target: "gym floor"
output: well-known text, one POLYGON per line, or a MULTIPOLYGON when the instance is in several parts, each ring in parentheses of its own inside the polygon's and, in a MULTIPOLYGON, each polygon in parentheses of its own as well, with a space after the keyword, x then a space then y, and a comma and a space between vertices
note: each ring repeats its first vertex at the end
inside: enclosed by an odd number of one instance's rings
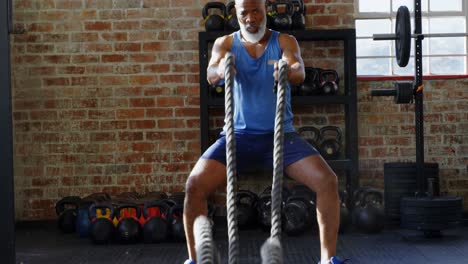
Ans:
MULTIPOLYGON (((143 244, 125 245, 115 244, 100 246, 94 245, 87 239, 80 238, 75 234, 62 234, 56 227, 55 222, 32 222, 18 224, 16 228, 16 255, 17 263, 65 263, 69 264, 76 263, 168 263, 182 264, 187 257, 185 244, 181 243, 143 244)), ((407 264, 412 263, 441 263, 460 264, 468 262, 468 226, 464 225, 458 228, 444 231, 442 238, 424 239, 421 232, 404 230, 394 226, 388 226, 382 233, 371 235, 363 234, 353 230, 340 235, 338 245, 338 255, 351 259, 351 263, 407 264)), ((284 264, 317 263, 320 250, 317 232, 312 230, 299 237, 293 237, 283 236, 284 264)), ((262 263, 258 251, 269 234, 259 229, 245 231, 240 231, 240 264, 262 263)), ((227 254, 228 248, 226 227, 218 222, 215 228, 215 239, 222 256, 222 263, 227 263, 227 254)))

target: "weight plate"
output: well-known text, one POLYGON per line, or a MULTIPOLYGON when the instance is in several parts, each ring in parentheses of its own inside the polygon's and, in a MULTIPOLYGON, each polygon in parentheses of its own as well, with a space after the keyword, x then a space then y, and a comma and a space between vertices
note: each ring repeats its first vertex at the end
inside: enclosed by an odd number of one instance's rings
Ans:
POLYGON ((408 8, 405 6, 400 6, 397 12, 395 28, 396 39, 395 43, 395 47, 397 62, 400 67, 406 67, 409 61, 410 56, 411 44, 411 33, 410 14, 408 8))

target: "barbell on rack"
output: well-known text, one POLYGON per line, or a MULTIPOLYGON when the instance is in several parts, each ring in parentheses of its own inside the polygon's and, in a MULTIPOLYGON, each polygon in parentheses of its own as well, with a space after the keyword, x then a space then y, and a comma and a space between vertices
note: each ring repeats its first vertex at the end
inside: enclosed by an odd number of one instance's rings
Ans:
POLYGON ((422 39, 426 38, 445 37, 467 37, 468 35, 467 33, 444 33, 422 34, 411 34, 411 30, 410 15, 409 9, 405 6, 400 6, 397 12, 395 28, 395 34, 373 34, 373 40, 395 40, 395 50, 396 54, 397 62, 400 67, 404 67, 407 66, 409 60, 411 47, 411 38, 418 38, 422 39))

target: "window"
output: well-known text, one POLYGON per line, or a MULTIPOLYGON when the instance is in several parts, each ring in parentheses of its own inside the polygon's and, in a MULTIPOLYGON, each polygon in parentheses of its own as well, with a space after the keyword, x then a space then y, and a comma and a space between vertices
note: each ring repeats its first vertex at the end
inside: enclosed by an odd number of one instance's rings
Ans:
MULTIPOLYGON (((408 66, 404 68, 399 67, 395 58, 395 41, 372 41, 372 34, 387 33, 394 33, 396 16, 399 6, 405 5, 410 9, 412 31, 414 31, 414 0, 355 0, 356 18, 355 22, 357 39, 357 74, 361 76, 414 76, 414 40, 411 41, 411 56, 408 66)), ((467 75, 467 36, 464 37, 426 38, 422 41, 423 55, 423 75, 467 75)), ((422 33, 467 33, 467 0, 422 0, 421 6, 422 14, 422 33)))

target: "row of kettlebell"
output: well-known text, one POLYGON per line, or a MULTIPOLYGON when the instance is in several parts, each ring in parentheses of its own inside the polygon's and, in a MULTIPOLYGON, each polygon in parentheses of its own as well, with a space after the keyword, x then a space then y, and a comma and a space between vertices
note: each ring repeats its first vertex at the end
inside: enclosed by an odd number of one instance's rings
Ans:
POLYGON ((340 157, 342 150, 342 132, 340 128, 336 126, 325 126, 319 129, 313 126, 303 126, 298 129, 298 133, 314 147, 318 150, 324 159, 329 160, 337 159, 340 157))
MULTIPOLYGON (((58 226, 61 231, 65 233, 71 233, 76 231, 80 237, 90 237, 93 242, 97 244, 109 243, 112 239, 122 243, 135 243, 142 239, 145 243, 157 243, 170 239, 173 241, 185 241, 185 234, 182 221, 183 207, 183 201, 185 194, 182 192, 174 193, 169 196, 163 192, 152 192, 148 193, 143 196, 139 196, 136 192, 126 192, 120 194, 112 199, 107 193, 95 193, 83 198, 76 196, 72 196, 64 197, 56 203, 56 212, 58 216, 58 226)), ((214 208, 210 202, 209 207, 209 214, 212 218, 214 213, 214 208)))
MULTIPOLYGON (((267 1, 267 27, 276 30, 290 30, 294 29, 301 30, 305 30, 305 16, 306 12, 303 0, 296 0, 286 1, 267 1)), ((202 16, 205 22, 205 27, 206 31, 221 31, 225 30, 230 31, 234 31, 239 30, 239 26, 235 9, 235 1, 231 1, 226 5, 221 2, 210 2, 205 5, 202 10, 202 16)))
MULTIPOLYGON (((303 234, 308 230, 312 229, 317 225, 316 204, 316 194, 306 186, 302 185, 297 185, 290 188, 283 187, 282 194, 283 201, 282 204, 282 228, 289 236, 297 236, 303 234)), ((239 230, 250 229, 260 226, 263 230, 268 231, 271 227, 271 186, 269 186, 258 195, 251 191, 247 190, 240 190, 237 192, 236 207, 239 230)), ((346 232, 351 223, 351 216, 346 205, 347 196, 345 191, 340 191, 340 233, 346 232)))
MULTIPOLYGON (((304 81, 302 85, 296 86, 291 86, 291 96, 300 96, 323 95, 333 95, 338 92, 340 79, 338 74, 336 70, 330 69, 325 69, 309 67, 305 67, 305 72, 306 76, 304 81)), ((223 82, 213 85, 208 85, 210 97, 217 98, 224 97, 224 93, 225 87, 223 82)))
POLYGON ((340 79, 337 71, 332 69, 325 69, 310 67, 305 67, 305 79, 302 85, 296 86, 291 87, 291 94, 294 96, 300 96, 323 95, 333 95, 338 92, 340 79))

